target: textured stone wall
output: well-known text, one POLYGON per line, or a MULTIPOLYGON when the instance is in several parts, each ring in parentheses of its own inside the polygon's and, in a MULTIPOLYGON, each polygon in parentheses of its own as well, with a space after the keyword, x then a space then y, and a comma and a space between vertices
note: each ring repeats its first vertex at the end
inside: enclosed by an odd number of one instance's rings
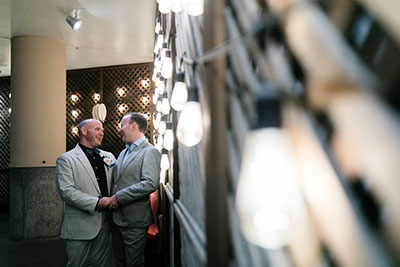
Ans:
POLYGON ((9 232, 11 237, 17 239, 27 239, 51 237, 58 236, 60 232, 64 209, 64 205, 57 192, 55 181, 55 167, 44 167, 40 168, 12 168, 10 178, 10 217, 9 232))

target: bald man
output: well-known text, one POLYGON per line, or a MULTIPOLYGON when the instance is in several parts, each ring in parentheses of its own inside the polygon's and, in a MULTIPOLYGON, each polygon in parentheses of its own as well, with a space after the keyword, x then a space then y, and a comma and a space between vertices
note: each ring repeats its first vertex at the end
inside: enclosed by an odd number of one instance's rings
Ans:
POLYGON ((110 266, 110 222, 111 214, 108 208, 111 184, 111 178, 113 163, 116 160, 113 154, 99 149, 104 136, 104 130, 101 122, 94 119, 88 119, 81 122, 78 127, 79 137, 79 142, 75 148, 61 155, 56 162, 56 182, 59 194, 65 203, 65 214, 62 226, 60 237, 66 240, 66 244, 68 261, 67 266, 110 266))

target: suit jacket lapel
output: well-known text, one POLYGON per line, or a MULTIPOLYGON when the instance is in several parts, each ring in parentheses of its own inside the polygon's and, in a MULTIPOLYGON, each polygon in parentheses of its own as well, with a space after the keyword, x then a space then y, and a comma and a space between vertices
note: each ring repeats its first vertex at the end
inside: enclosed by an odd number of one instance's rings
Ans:
POLYGON ((112 180, 112 175, 113 171, 112 173, 113 168, 105 166, 104 166, 106 174, 107 185, 108 193, 111 194, 112 180))
POLYGON ((125 154, 127 149, 125 147, 124 151, 123 149, 117 159, 116 163, 114 167, 114 175, 115 179, 114 183, 119 179, 121 171, 121 167, 122 167, 121 165, 125 154))
POLYGON ((94 183, 96 189, 100 194, 100 189, 97 181, 92 167, 87 157, 80 147, 78 143, 76 147, 75 146, 75 151, 79 161, 80 161, 87 173, 90 180, 94 183))
POLYGON ((148 144, 147 140, 144 140, 136 149, 127 155, 125 156, 127 157, 122 164, 122 161, 124 157, 119 157, 118 160, 120 160, 121 167, 118 170, 118 175, 116 180, 120 179, 119 178, 129 165, 134 159, 136 156, 141 150, 144 147, 148 144))

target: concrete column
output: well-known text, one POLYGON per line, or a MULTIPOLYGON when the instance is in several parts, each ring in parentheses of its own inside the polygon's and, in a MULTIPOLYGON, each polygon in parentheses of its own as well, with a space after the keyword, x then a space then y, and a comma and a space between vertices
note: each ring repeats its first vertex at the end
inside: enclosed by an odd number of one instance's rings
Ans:
POLYGON ((65 44, 59 41, 41 37, 17 37, 12 39, 11 46, 11 109, 10 150, 10 167, 11 171, 10 180, 10 236, 17 239, 41 238, 59 235, 63 212, 63 204, 57 193, 55 183, 55 166, 56 158, 65 151, 66 145, 66 48, 65 44))

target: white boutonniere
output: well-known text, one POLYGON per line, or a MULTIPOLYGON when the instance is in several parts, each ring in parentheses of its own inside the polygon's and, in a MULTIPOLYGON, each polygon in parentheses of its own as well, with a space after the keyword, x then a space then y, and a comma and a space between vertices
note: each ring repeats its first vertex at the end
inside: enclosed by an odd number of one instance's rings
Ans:
POLYGON ((104 164, 107 168, 107 169, 113 166, 114 165, 112 161, 112 159, 105 155, 101 152, 99 153, 101 154, 99 154, 102 159, 104 164))

